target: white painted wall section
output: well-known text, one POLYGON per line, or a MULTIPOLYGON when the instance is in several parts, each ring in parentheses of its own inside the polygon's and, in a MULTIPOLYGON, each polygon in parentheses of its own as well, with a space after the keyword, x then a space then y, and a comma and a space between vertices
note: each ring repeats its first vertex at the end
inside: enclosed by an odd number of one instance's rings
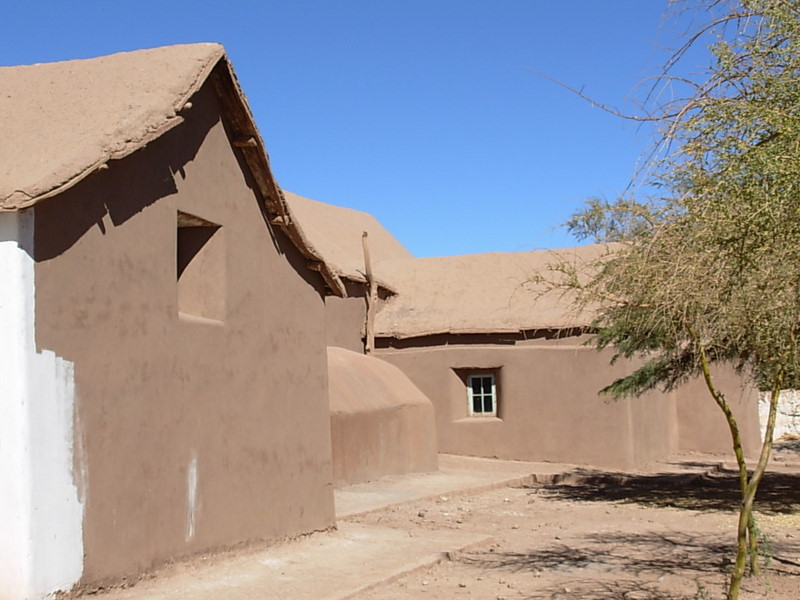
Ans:
POLYGON ((35 295, 34 260, 23 248, 33 249, 33 212, 26 211, 21 213, 0 213, 0 373, 0 512, 4 522, 0 532, 0 598, 11 600, 38 600, 61 590, 68 590, 80 580, 83 567, 83 505, 74 479, 73 441, 75 393, 73 365, 49 351, 37 352, 35 342, 35 295))
POLYGON ((192 540, 195 536, 197 515, 198 511, 198 472, 197 455, 195 451, 192 455, 187 471, 187 521, 185 538, 187 542, 192 540))
MULTIPOLYGON (((800 437, 800 390, 787 389, 780 392, 773 439, 777 440, 783 437, 800 437)), ((770 405, 771 392, 761 392, 759 399, 759 411, 761 434, 761 440, 765 438, 770 405)))

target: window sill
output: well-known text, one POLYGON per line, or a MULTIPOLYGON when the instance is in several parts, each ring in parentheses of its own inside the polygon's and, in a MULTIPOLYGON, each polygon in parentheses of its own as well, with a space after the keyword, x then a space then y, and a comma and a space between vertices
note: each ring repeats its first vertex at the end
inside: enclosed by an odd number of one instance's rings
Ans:
POLYGON ((476 415, 454 420, 453 423, 457 424, 466 423, 502 423, 504 419, 494 416, 480 416, 476 415))

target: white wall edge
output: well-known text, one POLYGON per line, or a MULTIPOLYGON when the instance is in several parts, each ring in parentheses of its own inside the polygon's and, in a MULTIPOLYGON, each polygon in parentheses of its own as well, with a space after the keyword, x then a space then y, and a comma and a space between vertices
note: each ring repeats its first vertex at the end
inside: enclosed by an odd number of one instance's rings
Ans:
POLYGON ((49 351, 37 352, 35 338, 35 266, 31 253, 33 246, 33 210, 20 213, 0 213, 0 386, 0 488, 0 512, 4 517, 4 526, 0 530, 0 597, 9 600, 39 600, 62 590, 69 590, 79 581, 83 570, 83 508, 73 476, 73 457, 75 394, 73 365, 49 351))

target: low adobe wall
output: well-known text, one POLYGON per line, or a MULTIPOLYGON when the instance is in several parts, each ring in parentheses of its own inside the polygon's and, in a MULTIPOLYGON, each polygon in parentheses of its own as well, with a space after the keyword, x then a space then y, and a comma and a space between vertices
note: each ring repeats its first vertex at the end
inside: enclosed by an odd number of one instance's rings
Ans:
POLYGON ((434 409, 429 399, 397 368, 379 359, 366 356, 342 348, 330 347, 328 353, 332 456, 334 485, 338 487, 375 479, 391 474, 437 471, 438 466, 434 409))
MULTIPOLYGON (((695 452, 727 455, 733 458, 733 443, 726 419, 719 408, 713 400, 703 379, 698 377, 679 387, 675 392, 677 401, 677 413, 679 428, 679 450, 685 452, 695 452)), ((730 367, 718 366, 713 371, 714 384, 724 395, 738 423, 744 452, 747 457, 756 458, 760 450, 761 438, 758 409, 758 391, 730 367)))
MULTIPOLYGON (((448 453, 525 460, 575 463, 614 468, 634 468, 680 451, 730 452, 731 443, 725 420, 699 380, 670 393, 651 392, 641 397, 613 402, 597 394, 599 390, 628 373, 632 365, 623 361, 610 365, 611 352, 599 352, 584 345, 584 336, 510 341, 486 334, 464 343, 455 336, 448 340, 436 339, 426 346, 424 340, 406 341, 403 348, 381 348, 378 356, 400 368, 434 402, 440 451, 448 453), (498 416, 470 416, 464 373, 490 371, 497 374, 498 416)), ((726 372, 721 377, 741 424, 747 450, 752 451, 758 443, 757 416, 754 396, 740 392, 740 379, 726 372)))

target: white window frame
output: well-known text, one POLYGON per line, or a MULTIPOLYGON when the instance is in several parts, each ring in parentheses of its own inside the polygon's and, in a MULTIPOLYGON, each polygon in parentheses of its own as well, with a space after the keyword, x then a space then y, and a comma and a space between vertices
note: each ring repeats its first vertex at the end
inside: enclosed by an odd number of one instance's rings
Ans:
MULTIPOLYGON (((475 373, 467 376, 467 390, 469 415, 479 417, 497 417, 497 385, 495 374, 486 372, 484 373, 475 373), (480 394, 482 408, 486 407, 486 398, 489 398, 491 402, 491 411, 483 410, 476 412, 474 408, 475 395, 473 391, 473 380, 478 379, 482 380, 488 378, 491 380, 491 391, 488 395, 485 392, 480 394)), ((483 382, 480 387, 484 389, 483 382)))

